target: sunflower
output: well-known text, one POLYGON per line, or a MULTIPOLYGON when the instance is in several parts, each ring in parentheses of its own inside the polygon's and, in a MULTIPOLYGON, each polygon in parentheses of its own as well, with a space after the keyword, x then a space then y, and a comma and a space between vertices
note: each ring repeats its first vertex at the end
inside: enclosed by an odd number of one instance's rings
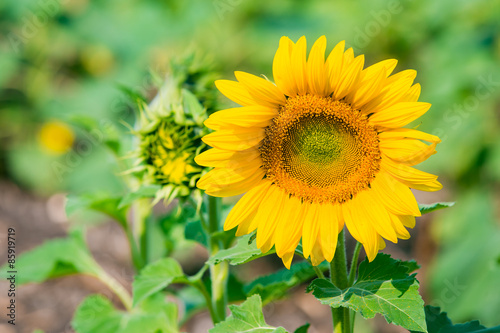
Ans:
POLYGON ((430 107, 430 103, 418 102, 421 88, 419 84, 413 84, 416 74, 415 70, 407 70, 391 75, 398 61, 393 59, 382 61, 364 69, 364 55, 355 57, 352 48, 345 50, 345 41, 339 42, 325 60, 326 39, 323 35, 315 43, 306 59, 306 39, 302 36, 295 44, 287 37, 281 38, 273 63, 274 82, 243 72, 235 72, 237 81, 219 80, 214 83, 224 95, 241 106, 216 112, 204 124, 215 131, 203 137, 203 141, 213 148, 197 156, 196 161, 199 165, 215 167, 198 181, 197 186, 213 196, 224 197, 246 193, 232 209, 225 222, 224 229, 228 230, 237 226, 237 236, 256 231, 257 245, 264 253, 275 246, 276 253, 283 261, 286 267, 290 266, 297 245, 301 239, 303 255, 316 265, 325 260, 332 261, 335 254, 338 236, 345 225, 353 237, 362 244, 369 260, 373 260, 380 249, 385 247, 384 238, 393 242, 411 237, 406 228, 413 228, 420 211, 410 188, 426 191, 436 191, 442 188, 435 175, 420 171, 412 167, 433 155, 440 138, 417 130, 403 127, 424 114, 430 107))

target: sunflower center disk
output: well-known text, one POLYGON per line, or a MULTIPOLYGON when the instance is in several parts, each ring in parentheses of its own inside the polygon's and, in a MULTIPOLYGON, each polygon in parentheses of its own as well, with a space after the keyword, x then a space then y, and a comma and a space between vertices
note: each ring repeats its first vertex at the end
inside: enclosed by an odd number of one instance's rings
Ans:
POLYGON ((377 133, 360 112, 351 108, 350 105, 327 97, 305 95, 290 98, 267 130, 267 134, 262 146, 261 152, 267 177, 290 194, 308 202, 343 202, 351 198, 359 191, 367 188, 379 169, 380 155, 377 133))

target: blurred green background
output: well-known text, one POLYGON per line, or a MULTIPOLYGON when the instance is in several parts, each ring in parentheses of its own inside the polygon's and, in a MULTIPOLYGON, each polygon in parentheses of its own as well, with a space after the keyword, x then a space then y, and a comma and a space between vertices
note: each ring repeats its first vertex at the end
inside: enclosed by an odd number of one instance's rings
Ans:
POLYGON ((150 72, 163 73, 171 57, 193 50, 211 58, 223 78, 233 79, 233 70, 243 70, 272 77, 272 61, 280 36, 285 35, 294 40, 305 34, 310 44, 319 36, 326 35, 330 49, 342 39, 358 54, 365 53, 368 65, 390 57, 400 60, 396 71, 411 68, 418 70, 417 80, 422 86, 421 100, 432 103, 433 107, 421 120, 419 129, 438 135, 443 139, 437 154, 419 168, 439 175, 445 189, 437 193, 416 195, 423 202, 442 200, 458 202, 455 207, 433 214, 425 230, 432 242, 411 243, 413 253, 427 269, 420 274, 427 303, 442 307, 456 323, 479 318, 486 326, 499 325, 500 300, 500 2, 489 0, 420 0, 303 1, 295 0, 162 0, 19 0, 0 2, 0 177, 40 196, 48 196, 56 192, 119 191, 122 185, 115 176, 118 167, 104 149, 100 134, 114 130, 116 136, 128 132, 122 121, 133 122, 133 110, 119 87, 124 86, 151 97, 154 89, 150 72), (94 120, 98 130, 90 136, 71 124, 82 117, 94 120))

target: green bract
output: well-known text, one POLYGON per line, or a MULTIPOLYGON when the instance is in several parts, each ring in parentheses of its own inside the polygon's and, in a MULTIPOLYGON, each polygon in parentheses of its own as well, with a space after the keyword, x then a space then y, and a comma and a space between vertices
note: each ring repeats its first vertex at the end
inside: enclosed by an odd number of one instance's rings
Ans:
POLYGON ((168 202, 176 198, 185 198, 191 195, 198 197, 202 195, 196 187, 196 183, 205 170, 194 162, 194 157, 207 147, 200 138, 209 132, 202 124, 216 108, 215 88, 213 84, 213 71, 205 63, 194 56, 190 56, 179 62, 171 62, 170 71, 158 89, 157 94, 149 104, 138 99, 140 118, 133 132, 138 137, 138 148, 128 156, 135 159, 135 163, 129 171, 138 175, 142 186, 159 185, 160 189, 155 192, 156 201, 163 199, 168 202))

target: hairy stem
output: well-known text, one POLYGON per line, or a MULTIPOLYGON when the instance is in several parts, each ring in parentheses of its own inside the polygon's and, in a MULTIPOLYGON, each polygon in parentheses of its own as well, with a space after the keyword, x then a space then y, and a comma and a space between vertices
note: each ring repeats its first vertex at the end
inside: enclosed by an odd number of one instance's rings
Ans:
POLYGON ((128 311, 132 309, 132 299, 130 295, 123 285, 121 284, 104 270, 105 269, 100 268, 95 276, 98 279, 110 289, 121 301, 124 306, 128 311))
MULTIPOLYGON (((210 265, 210 274, 212 285, 211 284, 212 290, 212 305, 215 316, 214 324, 224 320, 226 315, 227 297, 227 283, 229 271, 228 263, 225 261, 218 264, 214 264, 210 265)), ((213 238, 212 234, 220 230, 221 208, 221 199, 219 198, 208 196, 208 227, 209 231, 208 235, 209 243, 209 250, 211 255, 213 255, 224 248, 222 241, 213 238)))
MULTIPOLYGON (((334 258, 330 264, 330 279, 333 284, 340 289, 344 289, 348 287, 347 265, 346 256, 344 230, 342 230, 338 237, 337 247, 334 258)), ((340 308, 332 308, 332 314, 334 329, 334 333, 351 333, 350 322, 350 313, 348 308, 338 307, 340 308)))

